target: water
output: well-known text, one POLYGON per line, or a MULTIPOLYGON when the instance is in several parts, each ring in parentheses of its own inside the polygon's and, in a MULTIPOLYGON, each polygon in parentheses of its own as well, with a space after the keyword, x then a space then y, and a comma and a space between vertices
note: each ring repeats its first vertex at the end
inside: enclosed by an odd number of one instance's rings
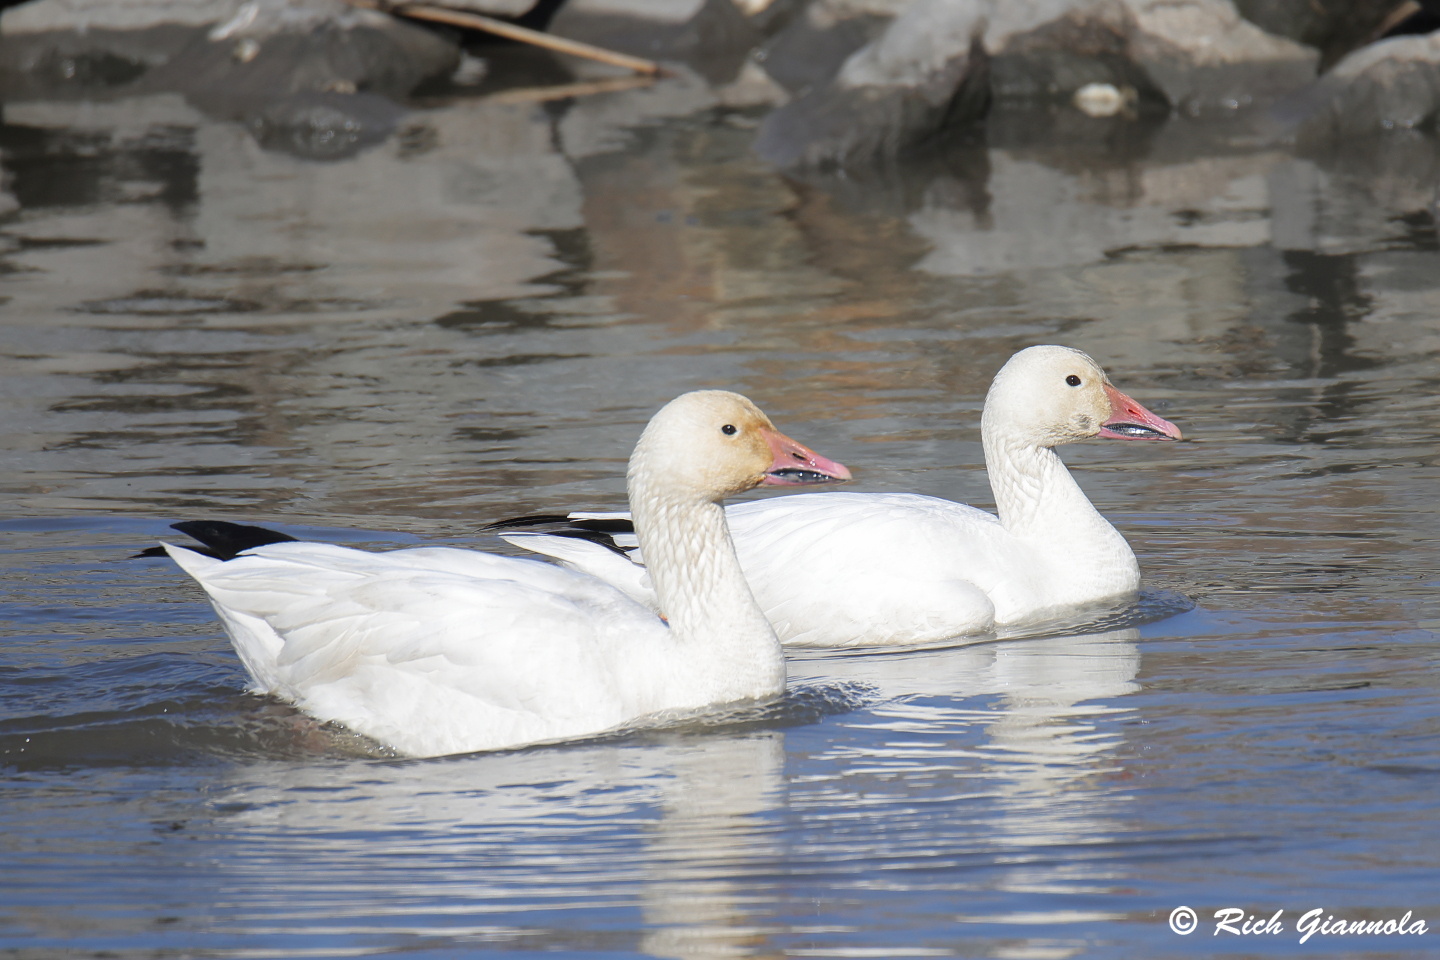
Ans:
POLYGON ((785 179, 747 156, 755 115, 718 109, 705 88, 683 81, 568 100, 527 89, 418 103, 392 141, 332 164, 275 153, 172 96, 106 103, 7 103, 0 133, 0 278, 4 641, 0 658, 0 952, 13 957, 325 957, 375 954, 606 957, 1077 957, 1433 955, 1440 930, 1440 513, 1440 275, 1434 219, 1437 148, 1423 135, 1398 135, 1366 153, 1304 159, 1258 141, 1243 124, 1051 127, 1034 118, 997 118, 989 137, 866 177, 785 179), (1012 351, 1035 342, 1064 342, 1096 355, 1120 387, 1185 429, 1186 444, 1090 442, 1063 451, 1087 492, 1132 542, 1147 577, 1142 600, 1018 635, 929 650, 797 654, 783 703, 556 748, 410 762, 244 690, 245 677, 197 589, 167 561, 128 559, 180 519, 217 516, 365 546, 441 543, 506 549, 479 528, 490 519, 573 506, 619 508, 627 451, 652 410, 683 389, 724 386, 750 394, 793 436, 856 469, 855 489, 920 491, 989 506, 977 424, 988 379, 1012 351), (1295 923, 1313 908, 1348 920, 1425 919, 1427 934, 1301 937, 1295 923), (1214 912, 1228 906, 1265 918, 1282 909, 1280 935, 1215 935, 1214 912), (1173 934, 1167 919, 1182 904, 1200 914, 1195 934, 1173 934))

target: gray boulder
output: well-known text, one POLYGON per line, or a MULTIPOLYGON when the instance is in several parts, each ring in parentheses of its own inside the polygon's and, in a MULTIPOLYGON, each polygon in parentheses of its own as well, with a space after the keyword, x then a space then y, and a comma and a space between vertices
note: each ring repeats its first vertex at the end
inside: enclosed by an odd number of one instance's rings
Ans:
POLYGON ((1297 41, 1320 50, 1320 70, 1326 70, 1349 52, 1375 39, 1399 6, 1396 0, 1235 0, 1239 13, 1270 33, 1297 41))
POLYGON ((756 142, 758 153, 780 165, 847 165, 895 155, 953 127, 983 118, 990 104, 1072 104, 1103 114, 1175 109, 1192 116, 1235 111, 1272 102, 1310 81, 1315 75, 1317 52, 1291 40, 1271 35, 1241 17, 1230 0, 912 0, 877 39, 852 54, 830 82, 799 97, 766 118, 756 142))
POLYGON ((1083 96, 1080 103, 1087 113, 1108 115, 1147 108, 1168 112, 1171 101, 1136 56, 1134 19, 1121 3, 1098 3, 1071 7, 1053 19, 1030 29, 996 33, 997 52, 992 61, 992 83, 996 101, 1003 105, 1066 105, 1075 100, 1079 90, 1098 98, 1100 89, 1113 91, 1111 104, 1089 106, 1083 96))
POLYGON ((491 17, 512 18, 522 17, 536 6, 536 0, 446 0, 441 5, 446 7, 464 10, 491 17))
POLYGON ((1317 72, 1318 52, 1290 39, 1273 35, 1242 18, 1229 0, 1121 0, 1133 22, 1130 39, 1135 62, 1149 73, 1174 108, 1191 116, 1268 105, 1310 82, 1317 72))
POLYGON ((850 55, 830 82, 808 89, 764 118, 754 146, 759 156, 779 166, 845 167, 898 157, 946 131, 961 129, 986 115, 990 99, 990 61, 981 38, 985 22, 979 11, 981 4, 944 0, 918 0, 904 9, 879 38, 850 55))
MULTIPOLYGON (((919 0, 895 23, 883 41, 855 58, 870 61, 868 72, 877 77, 904 77, 912 64, 933 62, 983 23, 985 43, 995 61, 996 93, 1000 99, 1069 101, 1077 90, 1091 83, 1137 84, 1182 113, 1197 114, 1271 102, 1314 79, 1317 54, 1297 42, 1269 34, 1243 18, 1228 0, 919 0)), ((846 71, 866 70, 864 62, 847 64, 846 71)))
POLYGON ((549 23, 548 33, 652 60, 682 62, 717 87, 735 79, 751 50, 762 40, 762 31, 733 0, 567 0, 549 23))
POLYGON ((1377 42, 1351 53, 1289 106, 1298 121, 1298 138, 1306 148, 1347 140, 1373 140, 1387 132, 1414 131, 1434 126, 1440 114, 1440 31, 1429 35, 1395 37, 1377 42))
POLYGON ((754 58, 777 83, 792 94, 801 94, 829 82, 853 53, 879 38, 898 12, 904 9, 905 3, 891 0, 815 0, 794 15, 755 52, 754 58))
POLYGON ((762 123, 754 146, 763 159, 782 167, 801 166, 842 167, 897 158, 948 132, 960 131, 986 115, 990 99, 989 60, 978 36, 966 52, 952 58, 920 83, 908 85, 831 86, 802 95, 771 112, 762 123))
MULTIPOLYGON (((450 74, 459 62, 458 44, 440 33, 335 0, 202 0, 192 3, 158 0, 40 0, 6 10, 0 18, 0 85, 7 100, 99 100, 175 91, 212 116, 246 122, 275 144, 322 143, 360 145, 384 138, 401 111, 376 100, 402 98, 427 78, 450 74), (298 139, 281 134, 286 116, 298 118, 298 139)), ((324 149, 306 155, 339 156, 346 152, 324 149)))

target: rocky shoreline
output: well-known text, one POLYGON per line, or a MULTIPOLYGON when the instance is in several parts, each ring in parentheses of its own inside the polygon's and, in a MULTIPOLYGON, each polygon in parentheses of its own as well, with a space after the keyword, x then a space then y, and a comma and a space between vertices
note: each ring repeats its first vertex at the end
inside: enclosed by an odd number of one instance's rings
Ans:
MULTIPOLYGON (((757 130, 756 152, 779 167, 853 167, 893 158, 1017 108, 1128 122, 1177 113, 1196 118, 1252 114, 1274 135, 1295 138, 1312 149, 1389 130, 1427 129, 1440 111, 1440 34, 1412 33, 1440 25, 1427 3, 1366 0, 747 0, 451 0, 443 5, 546 27, 553 34, 668 63, 708 83, 722 105, 771 107, 757 130)), ((0 13, 0 98, 7 102, 101 100, 175 91, 208 115, 244 123, 263 144, 321 159, 348 155, 391 134, 415 90, 477 67, 461 33, 329 0, 30 0, 0 13)), ((591 78, 609 71, 585 67, 575 71, 591 78)))

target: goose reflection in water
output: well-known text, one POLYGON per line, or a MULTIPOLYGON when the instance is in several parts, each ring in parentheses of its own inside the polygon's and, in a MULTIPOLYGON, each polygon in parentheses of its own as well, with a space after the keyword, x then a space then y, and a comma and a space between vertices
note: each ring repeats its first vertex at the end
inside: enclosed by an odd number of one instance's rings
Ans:
POLYGON ((1005 641, 900 653, 812 657, 790 661, 792 684, 802 690, 839 686, 868 691, 866 707, 781 729, 742 714, 734 726, 640 731, 621 738, 507 753, 391 763, 265 764, 236 767, 213 804, 229 813, 213 825, 243 841, 249 854, 216 863, 220 885, 255 907, 236 924, 267 924, 264 901, 283 902, 292 919, 324 922, 331 934, 377 928, 523 949, 590 949, 627 904, 641 911, 640 939, 615 946, 658 958, 778 957, 796 937, 816 948, 896 923, 880 901, 859 906, 847 889, 940 888, 954 909, 973 901, 978 911, 994 890, 1093 884, 1117 872, 1104 859, 1031 856, 1032 852, 1115 835, 1123 801, 1103 788, 1120 742, 1115 721, 1129 712, 1112 702, 1137 688, 1136 630, 1100 634, 1005 641), (366 887, 349 908, 336 893, 366 887), (309 888, 285 887, 307 877, 309 888))
MULTIPOLYGON (((840 820, 857 809, 893 827, 880 838, 851 833, 848 856, 886 862, 888 883, 899 882, 907 869, 914 870, 914 887, 956 894, 955 907, 972 911, 958 919, 1022 925, 1003 930, 1004 937, 1030 937, 1044 911, 1015 917, 984 914, 998 891, 1068 893, 1120 876, 1124 868, 1106 841, 1124 832, 1125 794, 1114 791, 1112 782, 1125 776, 1118 757, 1123 741, 1121 725, 1133 712, 1116 700, 1139 690, 1139 631, 1128 628, 1099 633, 1011 640, 879 656, 791 659, 792 682, 810 671, 874 688, 880 701, 862 714, 838 718, 856 734, 815 748, 807 789, 825 799, 824 811, 805 810, 808 817, 840 820), (1083 843, 1087 852, 1081 859, 1070 856, 1062 848, 1083 843)), ((791 787, 788 798, 792 810, 814 807, 791 787)), ((1062 912, 1066 922, 1101 918, 1068 908, 1062 912)))

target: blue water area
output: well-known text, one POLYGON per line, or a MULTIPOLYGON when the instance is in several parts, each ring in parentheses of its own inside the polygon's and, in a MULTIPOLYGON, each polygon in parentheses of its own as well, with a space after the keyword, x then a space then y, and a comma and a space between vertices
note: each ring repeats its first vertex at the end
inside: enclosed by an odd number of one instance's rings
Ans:
MULTIPOLYGON (((1285 603, 1254 610, 1196 609, 1114 630, 895 652, 807 653, 792 660, 793 692, 779 705, 568 746, 422 761, 392 759, 380 748, 244 689, 246 677, 196 589, 168 561, 127 559, 166 530, 158 521, 83 520, 6 522, 0 757, 4 758, 0 945, 16 956, 335 956, 379 953, 607 956, 1423 955, 1427 937, 1314 935, 1302 946, 1295 923, 1314 907, 1348 920, 1437 916, 1434 787, 1440 774, 1434 633, 1409 623, 1303 618, 1285 603), (1230 906, 1268 918, 1281 909, 1284 935, 1214 935, 1214 913, 1230 906), (1166 922, 1182 904, 1199 913, 1199 931, 1183 939, 1166 922)), ((378 547, 402 541, 354 532, 378 547)))

